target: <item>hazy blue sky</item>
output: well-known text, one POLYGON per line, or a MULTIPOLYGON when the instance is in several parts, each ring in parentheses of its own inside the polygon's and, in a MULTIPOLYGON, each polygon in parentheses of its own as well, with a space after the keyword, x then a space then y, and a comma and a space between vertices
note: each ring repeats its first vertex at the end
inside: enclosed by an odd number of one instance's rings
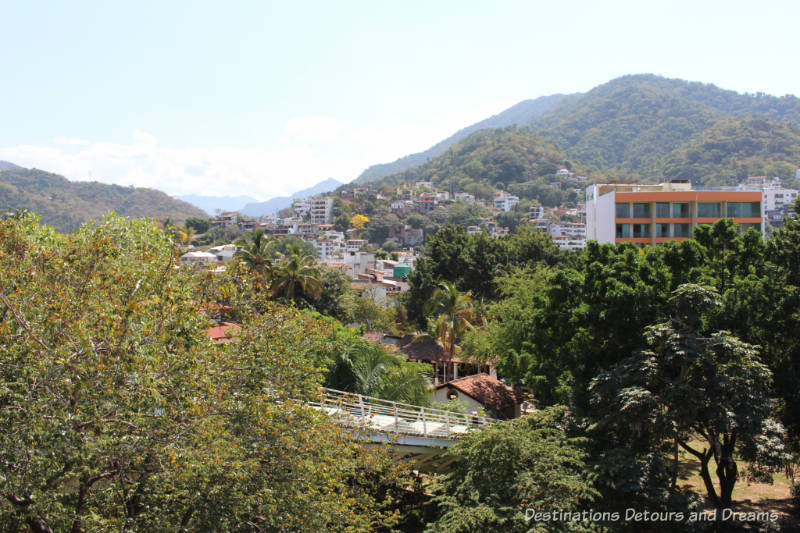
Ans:
POLYGON ((621 75, 646 72, 710 83, 741 92, 761 91, 778 95, 800 93, 800 1, 545 1, 305 2, 227 1, 45 2, 5 0, 0 6, 3 27, 0 31, 0 118, 0 158, 82 179, 156 187, 171 193, 248 194, 261 198, 297 190, 328 177, 351 181, 367 166, 423 150, 457 130, 523 100, 547 94, 583 91, 621 75))

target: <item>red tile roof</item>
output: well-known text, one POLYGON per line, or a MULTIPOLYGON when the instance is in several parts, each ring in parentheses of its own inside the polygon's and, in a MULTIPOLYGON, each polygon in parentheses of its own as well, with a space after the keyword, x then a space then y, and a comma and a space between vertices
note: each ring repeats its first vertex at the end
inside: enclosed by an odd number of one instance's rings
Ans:
POLYGON ((207 334, 211 339, 216 341, 230 339, 234 337, 242 327, 238 324, 226 322, 221 322, 220 324, 207 330, 207 334))
POLYGON ((484 373, 480 373, 444 383, 437 386, 436 390, 447 387, 455 389, 469 396, 497 414, 500 418, 512 418, 514 414, 514 408, 518 401, 513 389, 492 376, 484 373))

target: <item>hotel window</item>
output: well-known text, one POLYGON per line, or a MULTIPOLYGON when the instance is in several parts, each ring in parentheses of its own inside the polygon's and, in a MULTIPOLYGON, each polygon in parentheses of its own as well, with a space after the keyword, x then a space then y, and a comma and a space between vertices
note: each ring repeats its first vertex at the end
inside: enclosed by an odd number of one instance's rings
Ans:
POLYGON ((698 202, 698 217, 716 218, 720 218, 722 215, 721 207, 720 203, 716 202, 698 202))
POLYGON ((680 224, 673 224, 674 232, 673 237, 691 237, 691 225, 687 223, 682 223, 680 224))
POLYGON ((666 202, 657 202, 656 205, 656 218, 670 218, 670 204, 666 202))
POLYGON ((630 218, 630 204, 626 203, 616 203, 616 218, 630 218))
POLYGON ((650 237, 650 224, 633 224, 633 238, 645 238, 650 237))
POLYGON ((728 202, 727 207, 727 217, 761 217, 760 206, 760 202, 728 202))
POLYGON ((672 206, 672 218, 690 218, 689 207, 689 203, 673 203, 672 206))
POLYGON ((616 224, 616 238, 627 238, 631 237, 631 224, 616 224))
POLYGON ((666 237, 670 237, 670 224, 662 223, 656 223, 656 230, 655 237, 660 238, 666 237))
POLYGON ((650 218, 650 203, 633 203, 633 218, 650 218))

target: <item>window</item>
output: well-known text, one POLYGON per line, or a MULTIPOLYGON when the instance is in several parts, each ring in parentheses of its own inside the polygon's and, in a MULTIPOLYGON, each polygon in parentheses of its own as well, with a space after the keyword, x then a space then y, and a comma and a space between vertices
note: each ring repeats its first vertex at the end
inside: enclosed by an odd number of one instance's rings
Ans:
POLYGON ((717 202, 698 202, 698 217, 718 218, 722 216, 721 205, 717 202))
POLYGON ((633 238, 645 238, 650 237, 650 224, 633 224, 633 238))
POLYGON ((682 223, 680 224, 673 224, 674 232, 673 237, 691 237, 691 225, 687 223, 682 223))
POLYGON ((633 203, 633 218, 650 218, 650 203, 633 203))
POLYGON ((666 202, 660 202, 656 204, 656 218, 670 218, 670 204, 666 202))
POLYGON ((616 203, 616 218, 630 218, 630 204, 626 203, 616 203))
POLYGON ((671 224, 661 223, 656 223, 656 231, 655 235, 657 238, 664 237, 670 237, 670 228, 671 224))
POLYGON ((727 217, 761 217, 760 206, 760 202, 729 202, 727 205, 727 217))
POLYGON ((631 237, 631 224, 616 224, 616 238, 627 238, 631 237))
POLYGON ((673 203, 672 206, 672 218, 690 218, 689 207, 689 203, 673 203))

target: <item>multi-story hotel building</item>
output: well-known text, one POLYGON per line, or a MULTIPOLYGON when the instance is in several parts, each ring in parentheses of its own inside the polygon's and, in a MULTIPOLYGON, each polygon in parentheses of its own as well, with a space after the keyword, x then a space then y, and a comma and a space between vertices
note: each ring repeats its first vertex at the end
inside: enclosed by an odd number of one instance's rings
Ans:
POLYGON ((587 239, 605 243, 629 242, 654 245, 658 243, 692 238, 694 227, 701 224, 711 224, 722 218, 733 218, 743 230, 754 228, 763 232, 762 192, 756 189, 748 190, 729 188, 693 188, 689 182, 676 182, 656 184, 620 183, 592 185, 586 189, 586 203, 587 239))

